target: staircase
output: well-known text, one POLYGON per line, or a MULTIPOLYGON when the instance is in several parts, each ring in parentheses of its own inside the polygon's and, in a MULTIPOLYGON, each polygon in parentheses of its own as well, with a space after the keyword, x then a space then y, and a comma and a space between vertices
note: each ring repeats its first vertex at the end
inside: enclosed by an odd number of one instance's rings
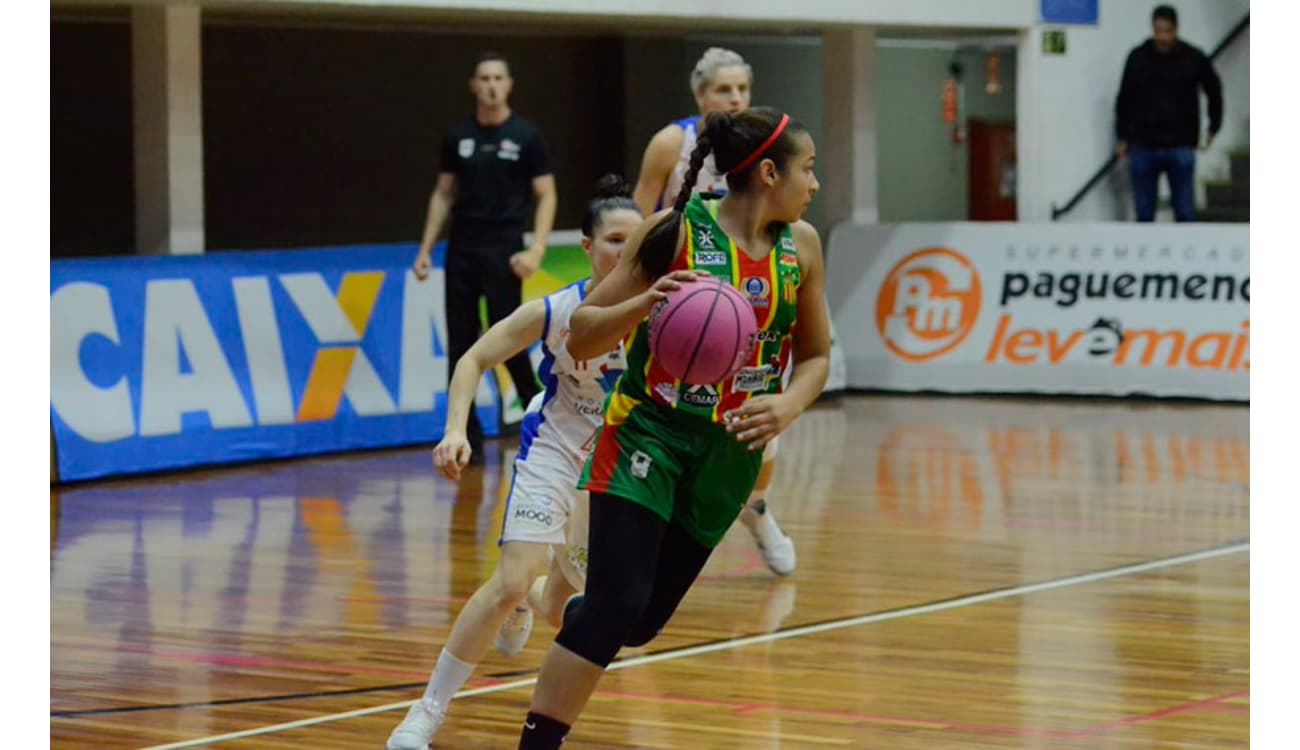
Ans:
POLYGON ((1230 180, 1205 181, 1206 207, 1197 212, 1197 220, 1205 222, 1249 222, 1249 149, 1230 152, 1230 180))

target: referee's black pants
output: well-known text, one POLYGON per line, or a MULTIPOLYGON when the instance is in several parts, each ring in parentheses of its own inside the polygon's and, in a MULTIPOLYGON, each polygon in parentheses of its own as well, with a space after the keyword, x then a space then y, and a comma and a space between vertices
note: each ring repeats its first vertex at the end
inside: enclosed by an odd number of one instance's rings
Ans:
MULTIPOLYGON (((448 241, 445 272, 445 296, 448 343, 449 381, 457 362, 480 336, 479 297, 486 298, 489 325, 493 325, 513 312, 521 304, 522 282, 510 268, 509 257, 522 249, 522 228, 515 226, 489 225, 453 226, 448 241)), ((539 390, 526 350, 508 360, 506 366, 524 407, 539 390)), ((475 409, 471 408, 467 425, 467 438, 477 451, 481 443, 483 433, 475 409)))

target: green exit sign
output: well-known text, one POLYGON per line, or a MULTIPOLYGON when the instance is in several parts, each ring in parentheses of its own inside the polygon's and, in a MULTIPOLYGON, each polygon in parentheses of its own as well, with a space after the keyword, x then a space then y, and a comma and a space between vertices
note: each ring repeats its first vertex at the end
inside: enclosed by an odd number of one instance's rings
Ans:
POLYGON ((1061 55, 1066 53, 1066 32, 1063 30, 1044 30, 1042 36, 1042 49, 1045 54, 1050 54, 1061 55))

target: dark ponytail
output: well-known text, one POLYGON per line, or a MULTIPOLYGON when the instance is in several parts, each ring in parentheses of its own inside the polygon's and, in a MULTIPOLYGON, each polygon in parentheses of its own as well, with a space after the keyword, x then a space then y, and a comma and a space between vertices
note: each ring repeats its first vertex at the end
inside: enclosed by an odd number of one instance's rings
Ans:
POLYGON ((598 227, 605 212, 613 210, 625 209, 633 211, 640 215, 640 209, 632 199, 632 187, 618 174, 607 174, 598 181, 594 192, 594 196, 588 203, 583 215, 581 228, 583 236, 590 238, 598 227))
POLYGON ((780 172, 784 172, 789 158, 797 152, 797 136, 808 131, 798 120, 790 118, 782 132, 759 153, 755 154, 775 133, 783 118, 783 112, 770 107, 754 107, 733 115, 723 112, 714 112, 705 117, 702 130, 692 151, 681 189, 672 206, 672 211, 647 234, 637 253, 636 262, 649 281, 668 273, 677 250, 677 240, 683 213, 706 157, 712 152, 717 169, 725 174, 729 191, 740 194, 748 190, 758 164, 770 158, 780 172), (741 164, 743 169, 733 172, 741 164))
POLYGON ((712 112, 705 117, 703 130, 697 137, 680 190, 671 207, 671 211, 646 235, 637 253, 636 261, 648 279, 652 281, 667 273, 676 254, 678 236, 685 207, 693 192, 695 183, 706 158, 712 152, 715 142, 725 141, 733 125, 733 117, 726 112, 712 112))

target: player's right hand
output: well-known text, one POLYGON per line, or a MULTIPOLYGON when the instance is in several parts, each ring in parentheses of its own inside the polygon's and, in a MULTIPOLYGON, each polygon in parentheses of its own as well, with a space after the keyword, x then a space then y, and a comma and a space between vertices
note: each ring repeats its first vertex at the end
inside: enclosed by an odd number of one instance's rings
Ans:
POLYGON ((428 276, 431 270, 432 266, 430 255, 425 252, 419 252, 412 266, 412 270, 419 281, 425 280, 428 276))
POLYGON ((680 282, 687 282, 694 281, 699 278, 709 276, 708 272, 699 270, 677 270, 660 277, 645 293, 651 306, 655 303, 666 298, 668 293, 681 288, 680 282))
POLYGON ((460 478, 462 470, 468 463, 472 454, 472 450, 465 434, 448 432, 433 451, 434 466, 447 478, 457 482, 460 478))

